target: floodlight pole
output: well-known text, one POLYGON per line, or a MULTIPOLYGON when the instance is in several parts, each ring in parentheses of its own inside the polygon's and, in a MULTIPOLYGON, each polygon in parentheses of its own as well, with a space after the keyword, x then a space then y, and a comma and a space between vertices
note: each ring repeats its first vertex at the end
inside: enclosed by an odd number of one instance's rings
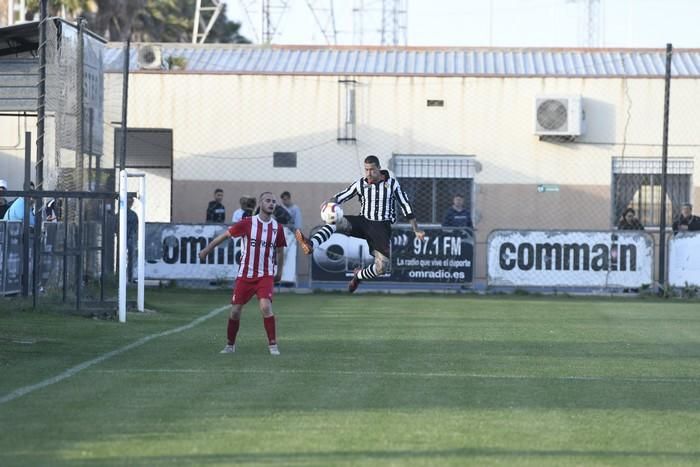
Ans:
POLYGON ((126 167, 127 137, 127 122, 128 100, 129 63, 130 53, 130 33, 124 50, 122 77, 123 81, 122 86, 122 105, 121 140, 121 145, 119 157, 119 169, 123 171, 126 167))
POLYGON ((75 160, 75 168, 76 166, 78 184, 77 189, 81 191, 85 190, 84 183, 84 68, 84 39, 85 21, 82 17, 78 19, 78 53, 76 71, 77 86, 76 135, 75 160))
POLYGON ((40 0, 39 51, 39 69, 38 92, 37 115, 37 149, 36 164, 35 168, 36 172, 36 188, 43 191, 44 175, 44 148, 45 126, 46 68, 46 53, 47 33, 48 9, 47 0, 40 0))
POLYGON ((662 171, 660 221, 660 234, 658 276, 658 280, 661 294, 665 291, 666 281, 666 205, 667 181, 668 141, 669 125, 670 97, 671 72, 672 60, 672 44, 668 43, 666 47, 665 93, 664 98, 663 132, 662 139, 662 171))
POLYGON ((126 322, 126 243, 125 245, 126 237, 127 181, 126 166, 128 91, 130 46, 131 31, 129 31, 124 51, 122 77, 122 119, 121 126, 119 159, 115 163, 119 169, 120 184, 119 205, 119 235, 117 239, 117 246, 119 254, 118 258, 119 282, 119 322, 126 322))

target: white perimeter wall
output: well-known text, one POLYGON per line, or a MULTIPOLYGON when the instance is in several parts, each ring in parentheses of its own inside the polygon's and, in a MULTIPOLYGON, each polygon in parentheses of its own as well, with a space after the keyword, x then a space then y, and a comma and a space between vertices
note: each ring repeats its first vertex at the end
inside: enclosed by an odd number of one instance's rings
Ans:
MULTIPOLYGON (((625 156, 659 156, 662 131, 664 85, 662 79, 520 78, 465 78, 357 77, 357 145, 336 143, 340 86, 336 77, 258 75, 133 73, 130 80, 129 127, 173 128, 174 135, 174 180, 217 180, 309 182, 346 182, 359 175, 362 157, 371 153, 379 155, 385 164, 392 153, 425 154, 474 154, 483 167, 476 180, 480 183, 550 183, 584 185, 610 185, 611 156, 620 155, 623 147, 606 143, 627 141, 625 156), (587 118, 587 133, 575 143, 542 142, 534 133, 534 97, 540 94, 582 94, 587 118), (298 168, 272 168, 271 154, 275 151, 297 151, 298 168), (444 99, 445 107, 426 107, 426 99, 444 99)), ((670 156, 694 156, 699 139, 694 116, 700 106, 700 80, 676 79, 672 85, 670 156)), ((116 75, 107 75, 106 86, 122 86, 116 75)), ((694 181, 698 180, 700 164, 696 164, 694 181)))

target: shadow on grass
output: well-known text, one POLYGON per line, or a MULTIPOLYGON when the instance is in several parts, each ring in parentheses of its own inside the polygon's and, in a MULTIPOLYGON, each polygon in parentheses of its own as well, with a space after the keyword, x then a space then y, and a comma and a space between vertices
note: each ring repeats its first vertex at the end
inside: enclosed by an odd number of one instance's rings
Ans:
MULTIPOLYGON (((517 462, 518 458, 529 462, 537 458, 550 461, 555 460, 565 461, 570 458, 575 464, 588 459, 595 462, 624 458, 648 461, 700 461, 700 452, 646 451, 580 450, 541 450, 482 448, 457 448, 441 450, 372 450, 313 452, 255 453, 202 454, 153 457, 149 456, 139 457, 122 457, 118 459, 128 465, 141 465, 184 464, 191 465, 224 464, 236 465, 242 463, 312 465, 329 465, 337 462, 368 463, 385 461, 392 462, 406 460, 416 460, 420 462, 459 459, 466 461, 487 458, 494 460, 501 458, 508 462, 517 462)), ((72 465, 94 465, 114 462, 115 458, 92 458, 87 461, 76 460, 72 465)))

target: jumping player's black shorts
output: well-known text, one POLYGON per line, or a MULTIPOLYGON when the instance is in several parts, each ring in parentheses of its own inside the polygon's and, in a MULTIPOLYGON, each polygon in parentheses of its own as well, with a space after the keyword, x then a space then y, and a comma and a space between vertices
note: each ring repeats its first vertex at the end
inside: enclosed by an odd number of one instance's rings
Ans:
POLYGON ((386 257, 390 259, 391 223, 387 221, 371 221, 361 216, 345 216, 351 227, 351 231, 344 233, 357 238, 365 239, 373 256, 375 251, 377 251, 386 257))

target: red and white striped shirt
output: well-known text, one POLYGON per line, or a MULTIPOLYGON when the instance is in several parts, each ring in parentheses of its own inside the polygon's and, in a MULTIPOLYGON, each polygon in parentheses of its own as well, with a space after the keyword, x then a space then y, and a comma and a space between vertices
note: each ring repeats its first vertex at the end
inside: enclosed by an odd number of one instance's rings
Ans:
POLYGON ((258 215, 244 218, 227 229, 232 237, 241 237, 241 261, 238 273, 238 278, 259 278, 267 276, 274 276, 276 267, 275 260, 275 254, 276 248, 287 247, 283 226, 273 219, 267 222, 262 221, 258 215))

